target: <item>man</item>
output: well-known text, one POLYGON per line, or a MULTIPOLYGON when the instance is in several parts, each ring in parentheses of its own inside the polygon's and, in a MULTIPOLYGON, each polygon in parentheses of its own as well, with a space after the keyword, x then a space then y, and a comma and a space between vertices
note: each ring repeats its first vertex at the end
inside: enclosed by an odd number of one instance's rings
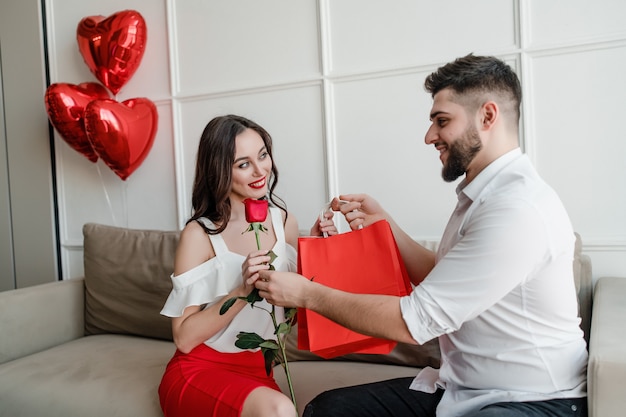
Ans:
POLYGON ((468 55, 439 68, 425 80, 425 87, 434 99, 430 115, 432 123, 424 140, 439 150, 444 181, 452 181, 465 175, 457 188, 458 204, 445 230, 436 255, 415 243, 393 220, 374 199, 366 195, 345 195, 339 197, 349 203, 339 205, 336 199, 334 209, 340 209, 353 229, 384 219, 389 221, 415 289, 406 297, 352 294, 328 288, 295 274, 263 271, 255 284, 263 297, 276 305, 306 307, 361 333, 411 343, 423 343, 438 336, 442 353, 441 369, 424 368, 415 379, 403 378, 322 393, 307 406, 306 416, 481 416, 586 416, 586 346, 579 323, 572 265, 575 238, 569 218, 557 194, 541 179, 519 147, 518 137, 521 95, 519 80, 510 67, 496 58, 468 55))

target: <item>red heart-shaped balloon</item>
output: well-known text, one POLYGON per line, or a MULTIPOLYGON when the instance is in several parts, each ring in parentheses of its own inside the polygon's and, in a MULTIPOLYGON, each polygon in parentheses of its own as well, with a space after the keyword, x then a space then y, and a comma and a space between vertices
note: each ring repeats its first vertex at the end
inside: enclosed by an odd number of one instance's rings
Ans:
POLYGON ((139 12, 132 10, 125 10, 114 14, 106 18, 102 16, 91 16, 83 18, 79 23, 77 29, 77 39, 79 50, 87 66, 100 82, 115 95, 128 82, 138 68, 144 53, 147 40, 147 25, 139 12))
POLYGON ((88 82, 77 85, 64 83, 55 83, 50 85, 46 90, 44 99, 47 113, 51 123, 61 136, 70 146, 93 162, 97 161, 98 157, 88 139, 84 129, 84 115, 85 109, 88 103, 96 99, 109 99, 109 94, 103 86, 97 83, 90 83, 88 82))
POLYGON ((157 129, 158 117, 156 106, 147 98, 133 98, 120 103, 111 99, 94 100, 88 104, 85 110, 85 130, 90 143, 97 154, 122 180, 126 180, 140 165, 146 157, 153 144, 157 129))

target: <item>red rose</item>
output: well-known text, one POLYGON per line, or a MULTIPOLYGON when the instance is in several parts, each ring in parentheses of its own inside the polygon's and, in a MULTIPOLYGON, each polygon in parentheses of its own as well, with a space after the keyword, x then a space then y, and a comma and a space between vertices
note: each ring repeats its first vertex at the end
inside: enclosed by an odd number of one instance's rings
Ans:
MULTIPOLYGON (((276 319, 275 307, 273 304, 270 311, 262 307, 260 308, 270 314, 275 330, 276 339, 270 339, 266 340, 256 333, 246 332, 239 332, 235 346, 241 349, 255 349, 260 348, 264 358, 267 375, 271 375, 273 363, 277 362, 282 365, 286 375, 292 402, 296 408, 296 400, 292 384, 286 353, 286 344, 285 337, 290 331, 295 320, 296 309, 285 309, 285 321, 279 324, 276 319)), ((250 224, 242 234, 254 230, 256 240, 257 250, 262 249, 259 235, 260 231, 268 233, 263 223, 266 219, 269 206, 268 201, 248 198, 244 200, 246 221, 250 224)), ((234 305, 237 300, 245 300, 252 308, 256 302, 264 299, 259 295, 259 291, 256 287, 245 297, 233 297, 226 300, 222 305, 219 312, 222 316, 234 305)), ((269 266, 270 271, 275 269, 272 263, 278 256, 271 250, 266 253, 270 257, 269 266)))
POLYGON ((268 201, 264 199, 260 199, 262 200, 248 198, 243 201, 245 205, 245 215, 247 223, 261 223, 265 221, 267 216, 268 208, 268 201))

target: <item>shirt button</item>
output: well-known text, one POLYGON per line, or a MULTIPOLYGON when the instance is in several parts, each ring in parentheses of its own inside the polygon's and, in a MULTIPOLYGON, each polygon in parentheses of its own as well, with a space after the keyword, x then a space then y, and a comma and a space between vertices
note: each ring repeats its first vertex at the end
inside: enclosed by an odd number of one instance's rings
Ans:
POLYGON ((575 412, 576 410, 577 412, 577 407, 576 405, 572 405, 571 408, 571 410, 575 412))

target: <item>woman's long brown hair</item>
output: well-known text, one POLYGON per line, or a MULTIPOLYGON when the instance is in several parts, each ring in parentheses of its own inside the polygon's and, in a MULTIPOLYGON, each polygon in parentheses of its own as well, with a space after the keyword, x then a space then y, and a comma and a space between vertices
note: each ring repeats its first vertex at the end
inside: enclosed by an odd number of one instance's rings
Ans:
POLYGON ((209 234, 219 234, 224 230, 230 219, 231 210, 230 195, 232 183, 232 173, 236 148, 236 136, 248 129, 254 130, 261 136, 272 162, 272 166, 267 197, 272 204, 287 213, 285 202, 273 193, 278 181, 278 171, 274 162, 272 150, 272 138, 266 130, 256 123, 241 116, 233 115, 226 115, 213 118, 206 126, 201 136, 198 149, 192 197, 193 214, 187 223, 205 217, 209 219, 216 225, 217 229, 206 229, 209 234))

